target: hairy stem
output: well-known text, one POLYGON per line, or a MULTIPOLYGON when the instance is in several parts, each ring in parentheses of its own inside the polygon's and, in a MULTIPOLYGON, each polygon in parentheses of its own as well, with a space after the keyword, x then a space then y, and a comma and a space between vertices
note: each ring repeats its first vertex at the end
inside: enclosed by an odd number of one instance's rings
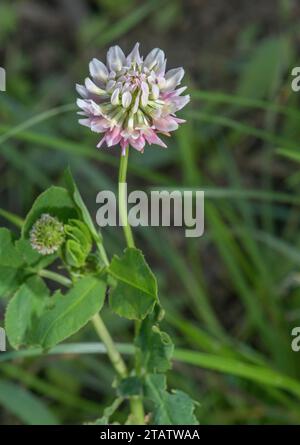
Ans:
MULTIPOLYGON (((119 173, 119 197, 118 195, 120 217, 123 227, 124 234, 126 241, 128 247, 135 247, 135 243, 130 225, 128 224, 127 205, 127 201, 125 193, 125 189, 124 185, 126 184, 127 171, 129 152, 129 147, 126 146, 125 155, 121 154, 119 173)), ((144 411, 142 399, 141 397, 133 397, 131 400, 131 406, 132 414, 135 420, 139 424, 144 424, 144 411)), ((140 376, 141 367, 140 352, 138 348, 136 348, 135 355, 135 366, 136 374, 140 376)), ((136 320, 135 325, 135 336, 137 336, 139 332, 140 326, 140 322, 136 320)))

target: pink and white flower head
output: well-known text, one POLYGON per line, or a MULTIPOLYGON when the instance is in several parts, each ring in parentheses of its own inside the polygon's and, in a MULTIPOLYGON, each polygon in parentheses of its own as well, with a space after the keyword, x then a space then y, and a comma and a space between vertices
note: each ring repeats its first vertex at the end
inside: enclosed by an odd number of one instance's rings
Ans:
POLYGON ((95 58, 89 63, 90 78, 86 78, 85 85, 76 85, 77 91, 83 99, 77 99, 77 105, 82 109, 79 114, 85 117, 78 122, 90 128, 94 132, 104 134, 97 147, 101 147, 104 143, 109 147, 120 144, 124 155, 127 146, 131 146, 142 153, 146 144, 155 144, 166 147, 165 143, 159 138, 158 134, 169 136, 184 120, 178 118, 175 113, 186 105, 190 99, 189 95, 181 96, 186 87, 178 88, 184 75, 183 68, 172 69, 166 72, 166 59, 163 51, 157 48, 153 49, 144 60, 139 54, 139 43, 136 44, 130 54, 126 57, 119 46, 111 47, 108 52, 106 65, 95 58))

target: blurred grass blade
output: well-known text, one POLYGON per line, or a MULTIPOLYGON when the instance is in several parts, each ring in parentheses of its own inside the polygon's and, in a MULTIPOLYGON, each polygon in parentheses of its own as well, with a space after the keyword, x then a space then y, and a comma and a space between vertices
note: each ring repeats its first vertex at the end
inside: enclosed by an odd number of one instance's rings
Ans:
POLYGON ((1 208, 0 209, 0 216, 13 224, 17 227, 22 228, 23 222, 22 218, 12 213, 1 208))
POLYGON ((2 144, 11 138, 37 124, 63 113, 76 110, 76 106, 73 104, 67 104, 62 106, 54 108, 38 114, 25 121, 20 124, 13 127, 6 132, 0 136, 0 144, 2 144))
POLYGON ((236 105, 240 107, 259 108, 265 110, 283 114, 292 118, 300 119, 300 112, 295 108, 277 105, 277 104, 272 102, 266 101, 259 99, 255 99, 248 97, 244 97, 236 95, 232 95, 221 92, 206 91, 192 90, 190 93, 193 99, 197 99, 220 103, 228 104, 232 105, 236 105))
MULTIPOLYGON (((265 366, 260 366, 249 364, 237 359, 221 357, 217 355, 182 349, 176 349, 174 355, 174 359, 184 363, 193 365, 202 368, 244 378, 261 384, 286 390, 300 398, 300 382, 265 366)), ((48 355, 58 354, 62 355, 69 354, 95 354, 100 353, 107 354, 104 345, 97 343, 71 343, 69 344, 62 344, 55 347, 48 352, 48 355)), ((24 357, 32 357, 40 354, 41 350, 36 348, 25 351, 19 351, 7 352, 0 355, 0 362, 11 360, 24 357)), ((121 353, 132 355, 134 352, 134 347, 129 344, 117 344, 118 349, 121 353)))
MULTIPOLYGON (((17 139, 36 144, 40 148, 48 148, 63 152, 73 156, 84 157, 102 162, 115 167, 118 167, 119 163, 118 159, 91 145, 84 145, 76 142, 54 137, 49 135, 31 132, 27 130, 28 131, 23 131, 14 135, 17 139)), ((158 172, 150 170, 139 165, 135 165, 134 163, 130 163, 128 167, 129 171, 138 177, 160 184, 170 184, 171 182, 170 178, 158 172)), ((0 132, 6 132, 9 127, 5 125, 0 125, 0 132)))
POLYGON ((248 125, 242 123, 233 119, 224 116, 214 115, 207 114, 196 111, 190 111, 185 113, 186 118, 194 119, 200 121, 222 126, 232 129, 243 134, 246 134, 278 146, 285 146, 291 149, 299 149, 299 145, 291 141, 281 137, 275 135, 271 132, 248 125))
POLYGON ((41 401, 38 397, 18 385, 7 380, 1 379, 0 382, 0 404, 11 413, 21 420, 24 423, 30 425, 55 425, 59 424, 59 420, 54 415, 48 408, 45 403, 41 401))

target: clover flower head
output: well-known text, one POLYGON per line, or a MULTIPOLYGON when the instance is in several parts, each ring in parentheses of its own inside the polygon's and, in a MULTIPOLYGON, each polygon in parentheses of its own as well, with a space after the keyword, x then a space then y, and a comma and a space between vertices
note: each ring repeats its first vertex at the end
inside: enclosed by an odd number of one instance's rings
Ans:
POLYGON ((30 232, 30 243, 33 249, 37 251, 42 255, 47 255, 55 253, 60 247, 64 241, 65 236, 64 231, 64 226, 57 218, 52 216, 48 214, 42 214, 40 218, 36 221, 32 228, 30 232))
POLYGON ((177 68, 166 71, 166 61, 164 52, 156 47, 143 59, 139 52, 139 43, 137 43, 127 57, 119 46, 111 47, 107 54, 107 65, 95 58, 89 63, 90 78, 86 78, 85 85, 76 85, 77 91, 82 98, 77 100, 77 104, 81 110, 79 114, 85 116, 78 121, 95 132, 104 134, 97 147, 101 147, 104 143, 109 147, 120 144, 123 155, 128 145, 143 153, 146 143, 155 144, 166 147, 165 143, 159 138, 158 134, 168 135, 178 128, 179 124, 185 121, 177 117, 175 113, 186 105, 190 99, 189 95, 181 96, 186 87, 177 88, 185 74, 183 68, 177 68))

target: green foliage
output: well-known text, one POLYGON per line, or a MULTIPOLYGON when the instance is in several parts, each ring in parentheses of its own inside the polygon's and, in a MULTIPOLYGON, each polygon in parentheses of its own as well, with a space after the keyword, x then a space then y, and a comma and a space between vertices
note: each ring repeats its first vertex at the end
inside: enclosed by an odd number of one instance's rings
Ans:
POLYGON ((7 229, 3 228, 0 228, 0 297, 3 297, 14 292, 14 291, 21 282, 24 272, 22 271, 23 261, 21 253, 17 249, 13 240, 11 232, 7 229))
POLYGON ((65 260, 68 265, 75 268, 79 268, 83 267, 86 261, 87 257, 91 250, 92 246, 92 240, 90 232, 87 227, 83 222, 79 220, 71 219, 64 227, 65 232, 66 236, 66 241, 64 251, 65 260))
POLYGON ((57 253, 44 256, 40 255, 37 251, 33 249, 28 239, 21 238, 15 242, 15 246, 18 251, 21 255, 25 264, 36 271, 46 267, 52 263, 57 257, 57 253))
POLYGON ((123 398, 129 398, 133 396, 137 396, 142 395, 143 391, 143 383, 141 379, 135 376, 132 376, 121 380, 117 388, 118 395, 123 398))
POLYGON ((51 186, 36 199, 34 203, 25 220, 22 230, 22 237, 27 238, 31 229, 33 225, 43 213, 49 214, 52 216, 56 216, 61 222, 66 223, 69 219, 77 217, 77 211, 71 198, 67 190, 61 187, 51 186))
POLYGON ((116 398, 110 406, 106 407, 103 413, 103 416, 95 421, 91 423, 88 424, 90 425, 104 425, 115 424, 110 421, 110 419, 119 407, 123 401, 123 398, 116 398))
POLYGON ((0 382, 0 405, 4 406, 10 412, 16 416, 27 425, 55 425, 59 424, 59 420, 56 417, 49 409, 44 402, 39 399, 39 398, 29 391, 7 380, 1 379, 0 382))
POLYGON ((82 220, 86 225, 90 231, 93 238, 96 243, 101 241, 101 236, 99 232, 97 232, 94 225, 88 210, 82 198, 76 185, 70 169, 67 169, 64 176, 67 188, 70 195, 80 215, 82 220))
POLYGON ((64 295, 59 292, 55 293, 50 307, 46 307, 33 330, 32 337, 32 342, 41 346, 45 349, 49 349, 75 333, 84 326, 95 314, 99 312, 103 305, 105 296, 106 284, 100 280, 87 276, 76 282, 71 290, 64 295))
POLYGON ((145 397, 150 399, 154 405, 152 424, 157 425, 197 425, 198 422, 194 414, 195 403, 188 395, 181 391, 173 391, 169 393, 166 388, 166 378, 164 375, 156 374, 153 375, 149 374, 145 380, 145 397))
POLYGON ((23 272, 18 269, 0 266, 0 297, 6 297, 12 294, 17 288, 21 283, 23 278, 23 272))
POLYGON ((116 287, 112 290, 110 298, 110 304, 113 311, 124 318, 142 320, 152 311, 154 306, 158 300, 157 291, 157 284, 156 279, 146 262, 143 255, 140 250, 133 248, 127 248, 121 257, 114 256, 109 267, 108 271, 117 281, 116 287))
POLYGON ((164 373, 171 368, 171 359, 173 354, 174 348, 173 342, 168 334, 160 330, 158 323, 159 323, 160 309, 158 305, 150 316, 149 314, 142 322, 139 333, 136 339, 136 344, 141 350, 141 360, 143 368, 151 373, 160 372, 164 373))
MULTIPOLYGON (((202 403, 198 410, 202 424, 299 423, 299 359, 290 349, 290 329, 299 323, 299 184, 299 95, 290 90, 290 68, 299 63, 297 27, 290 2, 282 2, 266 17, 263 6, 257 5, 254 22, 246 5, 238 11, 240 22, 247 25, 240 28, 233 11, 230 38, 222 38, 222 26, 219 39, 205 39, 200 51, 195 42, 216 25, 217 17, 229 14, 226 4, 200 6, 200 2, 192 2, 187 9, 184 0, 145 1, 141 6, 135 1, 118 1, 87 2, 82 9, 74 7, 74 31, 64 43, 59 31, 50 34, 53 18, 41 4, 39 12, 47 38, 37 38, 29 26, 20 47, 17 26, 19 12, 13 3, 3 0, 0 17, 0 30, 8 77, 9 94, 0 94, 1 205, 20 215, 31 205, 35 196, 55 181, 60 184, 62 167, 68 163, 81 180, 80 191, 93 202, 96 189, 113 188, 114 167, 118 165, 117 153, 94 148, 96 135, 90 136, 75 124, 74 84, 62 81, 60 66, 68 64, 73 78, 83 79, 88 68, 82 64, 82 52, 101 59, 105 48, 123 38, 122 46, 129 48, 131 38, 141 41, 144 50, 150 49, 148 38, 142 38, 155 28, 156 44, 166 50, 170 63, 183 65, 192 78, 191 104, 184 114, 188 121, 168 142, 169 150, 146 149, 144 155, 131 151, 129 169, 133 176, 132 186, 140 187, 203 188, 206 192, 206 235, 198 240, 183 239, 177 230, 143 228, 138 231, 139 244, 150 259, 160 284, 160 299, 166 310, 166 329, 180 348, 175 350, 173 359, 179 362, 168 375, 169 388, 180 387, 202 403), (183 36, 175 52, 167 47, 173 40, 174 23, 178 34, 183 36), (190 27, 191 32, 185 33, 188 26, 197 22, 201 25, 190 27), (57 101, 67 105, 51 108, 57 101), (270 23, 282 31, 277 35, 270 23), (286 6, 285 15, 281 14, 282 3, 286 6), (7 52, 4 45, 14 41, 7 52), (69 45, 78 53, 70 55, 69 45)), ((5 410, 0 416, 2 422, 43 423, 41 406, 35 408, 18 396, 19 389, 40 402, 47 400, 62 423, 78 423, 98 416, 104 409, 103 403, 85 400, 94 393, 99 400, 111 400, 111 369, 104 355, 106 351, 103 344, 94 342, 93 333, 87 330, 76 336, 77 344, 61 343, 42 356, 40 347, 0 353, 1 368, 0 403, 5 410), (55 372, 63 376, 70 375, 77 385, 64 385, 52 377, 55 372)), ((32 301, 50 307, 55 300, 47 292, 36 295, 32 282, 41 280, 36 276, 53 271, 67 275, 71 286, 82 275, 104 276, 103 262, 95 245, 79 272, 74 265, 83 254, 75 249, 75 255, 63 263, 58 255, 41 256, 31 248, 27 238, 35 215, 24 237, 0 235, 0 296, 10 297, 16 292, 9 305, 16 306, 17 333, 22 336, 22 319, 18 319, 17 302, 26 321, 30 312, 24 303, 32 301), (26 290, 21 302, 21 288, 26 290)), ((168 337, 164 337, 156 313, 157 306, 142 319, 136 346, 123 342, 129 339, 129 323, 106 310, 104 315, 122 353, 133 355, 136 348, 141 354, 142 372, 159 373, 168 367, 168 337)), ((74 213, 65 223, 75 218, 88 226, 95 244, 102 243, 72 180, 66 186, 74 213)), ((127 419, 127 403, 118 398, 96 423, 109 424, 127 419)), ((122 250, 121 230, 105 229, 105 244, 110 254, 122 250)), ((0 208, 1 223, 6 220, 20 230, 22 219, 0 208)), ((118 382, 125 396, 137 378, 133 370, 127 379, 118 382)), ((35 21, 34 13, 24 6, 21 11, 24 24, 35 21)), ((165 398, 163 404, 155 397, 153 424, 159 406, 166 405, 165 398)), ((69 15, 57 9, 57 18, 69 21, 69 15)), ((47 278, 49 289, 59 285, 47 278)), ((7 302, 1 299, 1 310, 7 302)))
POLYGON ((5 320, 6 333, 11 346, 17 349, 23 346, 32 346, 40 344, 35 342, 33 334, 32 336, 36 324, 41 316, 47 304, 50 304, 49 297, 49 293, 48 289, 40 277, 35 276, 28 279, 18 290, 7 306, 5 320))
POLYGON ((47 288, 39 277, 32 277, 25 283, 20 288, 8 305, 6 313, 6 329, 9 341, 13 347, 18 348, 21 346, 40 346, 45 349, 49 349, 75 333, 85 325, 101 308, 104 301, 106 286, 102 281, 91 277, 85 277, 78 281, 71 290, 64 295, 57 291, 50 299, 49 292, 47 288))
POLYGON ((6 267, 19 268, 23 263, 21 254, 19 252, 16 248, 13 242, 11 233, 8 229, 0 228, 0 265, 6 267))

